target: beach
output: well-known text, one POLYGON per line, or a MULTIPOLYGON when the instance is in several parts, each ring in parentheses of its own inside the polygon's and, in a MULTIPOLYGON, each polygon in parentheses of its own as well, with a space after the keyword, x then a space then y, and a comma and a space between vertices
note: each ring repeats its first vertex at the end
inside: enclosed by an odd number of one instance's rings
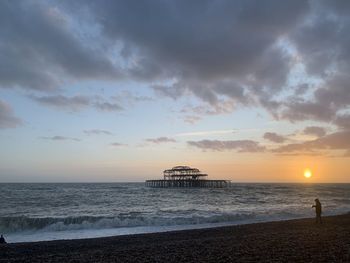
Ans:
POLYGON ((213 228, 156 233, 100 238, 7 244, 0 247, 0 262, 350 262, 350 213, 344 215, 324 217, 323 224, 315 224, 314 218, 269 222, 213 228))

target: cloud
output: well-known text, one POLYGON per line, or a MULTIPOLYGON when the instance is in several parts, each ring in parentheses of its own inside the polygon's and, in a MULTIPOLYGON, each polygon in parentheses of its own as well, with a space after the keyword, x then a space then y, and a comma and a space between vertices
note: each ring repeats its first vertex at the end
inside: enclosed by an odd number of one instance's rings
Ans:
POLYGON ((304 134, 309 135, 313 135, 318 137, 322 137, 326 135, 327 132, 325 128, 324 127, 312 126, 308 126, 310 127, 306 127, 303 131, 304 134))
MULTIPOLYGON (((172 68, 180 73, 190 73, 211 79, 234 74, 238 76, 248 72, 254 72, 264 80, 268 80, 268 72, 272 63, 266 61, 264 55, 270 53, 273 64, 279 60, 279 52, 269 49, 280 35, 291 27, 300 19, 307 9, 307 4, 303 1, 291 1, 281 4, 277 1, 269 1, 261 5, 253 1, 241 2, 222 1, 218 2, 206 1, 190 4, 186 1, 181 1, 174 3, 158 1, 143 3, 142 8, 126 1, 117 2, 113 1, 105 1, 104 4, 92 3, 91 8, 96 16, 96 21, 102 25, 105 35, 112 39, 119 38, 128 42, 129 53, 137 58, 136 45, 142 58, 137 65, 139 69, 151 65, 159 65, 159 60, 165 63, 165 72, 172 68), (261 68, 263 61, 267 63, 265 69, 261 68)), ((156 67, 151 71, 155 75, 164 74, 163 70, 156 67)), ((279 73, 277 66, 274 73, 279 73)))
POLYGON ((350 41, 346 37, 350 31, 350 24, 343 12, 325 2, 289 1, 266 1, 263 5, 255 1, 222 1, 218 2, 206 1, 189 4, 186 0, 174 3, 159 1, 144 3, 141 9, 132 3, 124 2, 105 1, 103 5, 93 2, 90 7, 97 23, 103 28, 102 33, 107 39, 117 39, 123 42, 128 54, 127 59, 134 62, 127 70, 129 77, 152 82, 151 86, 157 94, 175 99, 192 94, 208 104, 205 110, 199 110, 194 114, 184 113, 186 121, 193 123, 201 116, 231 112, 239 107, 265 107, 274 117, 292 121, 315 120, 326 122, 332 122, 340 111, 349 105, 348 85, 350 53, 347 48, 350 41), (306 67, 305 81, 295 84, 295 93, 288 98, 282 96, 290 86, 290 81, 297 67, 306 67), (218 110, 219 106, 227 99, 235 106, 218 110), (312 85, 311 78, 318 78, 317 86, 312 85))
POLYGON ((343 150, 350 151, 350 131, 342 131, 340 132, 336 132, 314 140, 308 141, 301 143, 290 144, 281 146, 271 151, 277 153, 281 153, 304 152, 313 152, 321 150, 343 150))
POLYGON ((95 104, 94 102, 94 107, 99 110, 102 111, 110 112, 117 111, 121 111, 124 109, 120 105, 116 103, 104 102, 96 102, 95 104))
MULTIPOLYGON (((106 53, 101 50, 100 43, 95 42, 93 46, 89 46, 87 39, 84 39, 84 34, 80 34, 74 28, 73 17, 69 17, 63 10, 59 8, 55 2, 29 1, 16 2, 10 1, 1 1, 0 6, 0 28, 1 32, 0 43, 0 87, 7 88, 14 88, 19 87, 25 89, 48 91, 56 89, 66 80, 89 79, 118 79, 121 75, 118 69, 109 58, 106 53)), ((85 34, 85 38, 89 35, 85 34)))
POLYGON ((202 117, 201 116, 193 115, 185 115, 183 118, 184 122, 191 124, 194 124, 202 119, 202 117))
POLYGON ((160 137, 156 138, 150 138, 145 140, 145 141, 150 142, 156 144, 167 143, 171 143, 169 142, 173 143, 177 141, 176 140, 172 138, 164 137, 160 137))
POLYGON ((281 135, 276 134, 278 133, 266 132, 263 137, 263 138, 271 141, 277 143, 282 143, 286 141, 288 139, 281 135))
MULTIPOLYGON (((194 96, 207 106, 207 110, 199 110, 195 113, 183 113, 187 122, 194 122, 202 116, 231 112, 241 107, 263 107, 277 119, 285 119, 293 122, 310 120, 344 126, 341 117, 350 105, 349 85, 350 81, 350 37, 349 7, 341 1, 268 0, 263 2, 257 1, 184 1, 147 1, 135 4, 131 1, 28 1, 0 1, 0 88, 20 88, 44 91, 56 90, 64 85, 83 80, 135 81, 151 88, 159 95, 177 99, 187 96, 194 96), (228 102, 232 105, 222 107, 222 102, 228 102)), ((118 111, 122 109, 120 105, 111 101, 92 101, 92 106, 103 111, 118 111)))
POLYGON ((112 135, 114 134, 110 132, 110 131, 98 129, 91 129, 89 130, 84 130, 83 132, 87 135, 112 135))
POLYGON ((301 102, 283 103, 286 107, 283 117, 292 121, 301 120, 316 120, 328 123, 332 122, 344 129, 344 122, 340 121, 338 116, 342 115, 342 111, 347 110, 350 104, 349 82, 350 56, 349 48, 350 40, 348 36, 350 29, 350 22, 348 18, 350 11, 345 1, 334 1, 334 4, 327 1, 314 1, 312 6, 309 19, 302 23, 288 34, 292 45, 297 49, 299 58, 306 70, 307 77, 317 78, 319 82, 314 89, 309 89, 309 95, 301 102))
POLYGON ((214 104, 216 105, 211 105, 207 103, 199 103, 201 104, 195 106, 189 105, 187 105, 180 110, 180 114, 184 114, 183 119, 184 121, 188 123, 193 124, 199 121, 205 116, 211 116, 231 113, 235 107, 236 106, 234 101, 230 99, 228 100, 221 100, 220 103, 214 104))
POLYGON ((176 84, 169 86, 162 85, 156 84, 157 85, 152 85, 151 87, 155 92, 157 94, 161 96, 168 97, 169 97, 175 100, 181 97, 184 93, 184 89, 180 86, 176 84))
POLYGON ((0 129, 11 128, 15 128, 21 125, 22 124, 22 120, 15 116, 12 109, 10 105, 5 102, 1 100, 0 101, 0 129))
POLYGON ((217 135, 226 134, 232 134, 238 131, 236 130, 231 129, 229 130, 217 130, 201 131, 189 132, 179 133, 174 136, 182 137, 197 136, 217 135))
POLYGON ((284 104, 285 109, 281 111, 280 117, 283 119, 287 119, 293 121, 315 120, 319 121, 330 122, 336 113, 333 109, 322 104, 317 102, 301 101, 292 101, 284 104))
POLYGON ((57 95, 37 96, 31 95, 30 98, 36 102, 43 105, 56 108, 60 110, 79 111, 86 108, 91 106, 100 111, 105 111, 109 112, 116 111, 120 111, 124 109, 118 103, 114 102, 109 102, 99 96, 93 97, 79 95, 68 97, 70 96, 57 95))
POLYGON ((123 144, 118 142, 113 142, 115 143, 111 143, 109 144, 113 147, 116 147, 127 146, 127 144, 123 144))
POLYGON ((350 114, 341 114, 335 117, 337 118, 334 120, 334 124, 335 124, 341 128, 344 129, 350 130, 350 114))
POLYGON ((38 138, 46 140, 59 141, 81 141, 80 139, 72 137, 69 137, 57 135, 56 136, 48 137, 40 137, 38 138))
POLYGON ((51 95, 49 96, 43 96, 39 97, 35 96, 30 96, 30 98, 42 105, 53 107, 60 109, 75 111, 78 111, 89 106, 90 106, 91 102, 90 98, 86 96, 79 96, 81 95, 69 97, 61 95, 51 95))
MULTIPOLYGON (((288 102, 284 102, 279 113, 280 118, 295 121, 314 120, 328 123, 341 124, 339 121, 339 115, 343 115, 341 112, 348 109, 350 102, 349 87, 348 83, 350 83, 350 76, 346 72, 347 76, 344 74, 336 74, 328 77, 328 78, 322 85, 317 87, 313 93, 313 98, 312 100, 296 98, 290 98, 288 102)), ((350 60, 349 62, 349 70, 350 68, 350 60)))
POLYGON ((156 93, 176 99, 186 95, 191 94, 216 107, 222 102, 221 97, 232 100, 238 105, 258 105, 259 97, 272 92, 276 94, 281 91, 287 80, 293 58, 279 44, 280 39, 297 26, 309 12, 309 4, 305 1, 285 1, 283 4, 276 0, 266 1, 263 5, 255 1, 204 1, 191 3, 184 1, 169 2, 165 1, 155 1, 143 3, 139 6, 127 1, 84 2, 84 13, 78 11, 71 2, 67 2, 62 9, 65 13, 84 22, 84 14, 89 10, 89 18, 101 28, 100 37, 108 43, 117 43, 121 45, 120 55, 123 59, 123 73, 130 79, 149 83, 156 93))
POLYGON ((212 140, 202 140, 200 141, 189 141, 186 143, 190 146, 191 146, 199 148, 203 150, 222 151, 236 150, 243 153, 246 152, 254 153, 259 152, 263 152, 267 149, 263 146, 259 145, 259 142, 254 141, 250 140, 232 140, 228 141, 212 140))
POLYGON ((112 97, 113 99, 117 101, 121 101, 125 102, 129 105, 134 105, 134 103, 143 102, 149 102, 154 101, 154 98, 147 96, 146 96, 135 94, 127 90, 123 90, 116 95, 112 97))
POLYGON ((181 111, 183 113, 187 114, 208 115, 218 115, 227 113, 231 113, 235 105, 234 101, 230 100, 221 100, 219 104, 212 106, 211 105, 206 103, 195 106, 189 105, 185 106, 181 111))

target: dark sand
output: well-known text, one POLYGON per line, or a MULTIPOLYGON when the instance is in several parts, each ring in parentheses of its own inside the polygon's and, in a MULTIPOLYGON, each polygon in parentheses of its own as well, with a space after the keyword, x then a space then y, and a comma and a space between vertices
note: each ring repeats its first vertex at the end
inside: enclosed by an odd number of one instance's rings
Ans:
POLYGON ((305 219, 263 223, 207 229, 178 231, 174 232, 136 235, 91 239, 10 244, 0 246, 0 262, 131 262, 260 262, 350 262, 350 214, 346 215, 327 217, 322 225, 316 225, 313 219, 305 219))

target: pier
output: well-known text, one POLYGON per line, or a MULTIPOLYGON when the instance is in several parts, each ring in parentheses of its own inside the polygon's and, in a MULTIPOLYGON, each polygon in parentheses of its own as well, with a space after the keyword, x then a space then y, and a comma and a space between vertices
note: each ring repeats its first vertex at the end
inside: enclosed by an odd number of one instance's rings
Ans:
POLYGON ((145 184, 147 187, 160 188, 182 187, 186 187, 191 188, 195 187, 206 188, 223 188, 228 187, 229 183, 228 181, 224 180, 194 180, 188 179, 190 180, 146 180, 145 184))
POLYGON ((163 179, 151 180, 146 180, 145 184, 147 187, 158 188, 224 188, 229 186, 230 182, 226 180, 209 180, 205 179, 208 175, 200 172, 197 168, 193 168, 186 166, 177 166, 170 169, 163 171, 163 179))

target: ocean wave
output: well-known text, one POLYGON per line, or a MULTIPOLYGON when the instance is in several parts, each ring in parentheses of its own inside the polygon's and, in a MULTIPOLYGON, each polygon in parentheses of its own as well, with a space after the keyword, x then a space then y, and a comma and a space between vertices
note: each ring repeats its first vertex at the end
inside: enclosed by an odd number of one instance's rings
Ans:
MULTIPOLYGON (((300 213, 289 211, 270 212, 265 211, 264 213, 228 213, 214 214, 203 216, 198 215, 186 216, 174 216, 170 217, 162 216, 153 216, 142 214, 131 214, 127 215, 121 214, 117 216, 113 217, 85 216, 69 217, 45 217, 39 218, 20 216, 22 217, 0 217, 0 233, 5 234, 27 233, 34 232, 38 233, 62 231, 87 230, 112 229, 130 227, 153 227, 172 226, 191 225, 227 223, 228 224, 240 224, 258 222, 300 218, 310 216, 300 213)), ((335 210, 327 215, 338 214, 335 210)), ((347 212, 349 210, 341 212, 347 212)))
POLYGON ((20 216, 22 217, 0 217, 0 233, 12 233, 28 231, 59 231, 93 229, 103 229, 125 227, 150 226, 190 225, 231 222, 248 220, 256 217, 256 213, 250 213, 248 214, 223 214, 203 216, 190 216, 186 217, 182 216, 172 217, 153 216, 131 215, 129 216, 121 215, 114 217, 81 216, 75 217, 49 217, 37 218, 20 216))
POLYGON ((350 199, 342 198, 335 198, 331 201, 341 204, 350 204, 350 199))

